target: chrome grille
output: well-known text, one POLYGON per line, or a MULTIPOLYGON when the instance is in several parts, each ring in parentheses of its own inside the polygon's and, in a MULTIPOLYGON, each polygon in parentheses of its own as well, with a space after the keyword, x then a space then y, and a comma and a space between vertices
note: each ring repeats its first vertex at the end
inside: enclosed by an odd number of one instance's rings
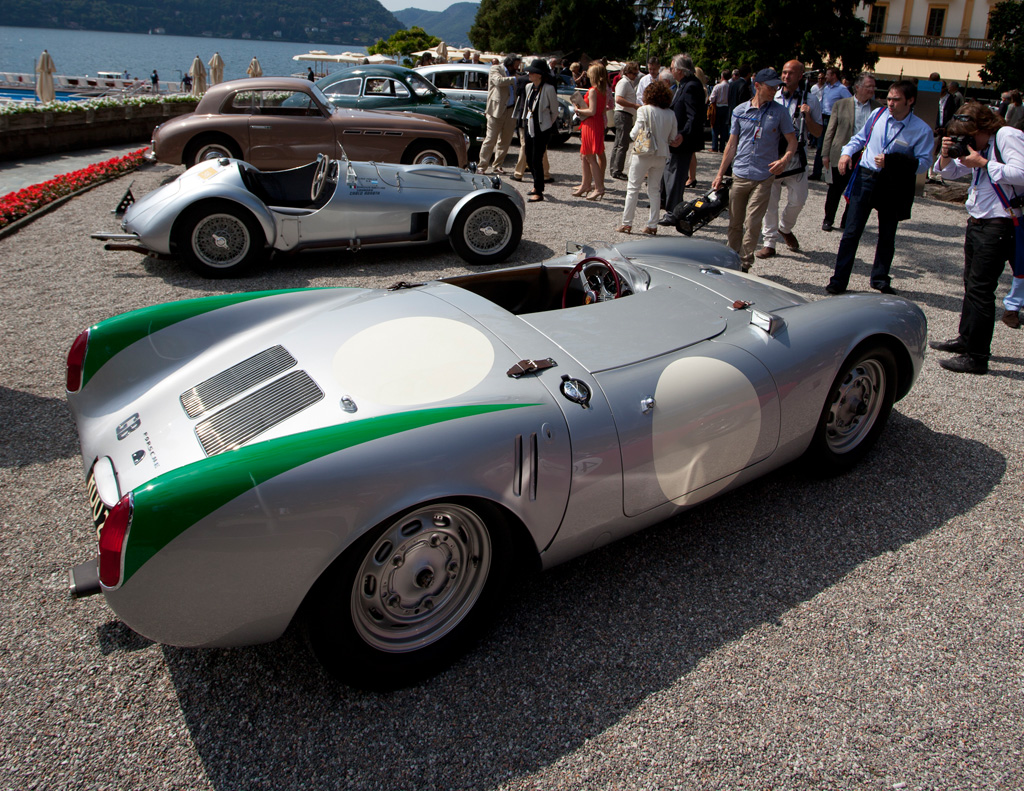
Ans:
POLYGON ((102 502, 96 485, 94 472, 91 469, 88 476, 87 484, 91 513, 94 523, 98 531, 103 525, 109 513, 109 508, 102 502))
POLYGON ((245 360, 219 373, 180 395, 180 401, 186 413, 193 419, 262 382, 266 381, 296 365, 296 361, 282 346, 278 345, 245 360))
POLYGON ((207 455, 211 456, 237 448, 295 414, 322 399, 324 394, 306 372, 300 370, 291 373, 259 389, 196 425, 196 434, 207 455))

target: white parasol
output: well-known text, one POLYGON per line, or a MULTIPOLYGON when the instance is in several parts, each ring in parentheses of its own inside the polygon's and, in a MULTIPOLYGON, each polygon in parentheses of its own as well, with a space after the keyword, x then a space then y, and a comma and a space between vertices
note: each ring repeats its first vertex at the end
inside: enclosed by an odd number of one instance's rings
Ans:
POLYGON ((442 40, 436 47, 436 59, 442 63, 448 63, 448 49, 446 43, 442 40))
POLYGON ((254 78, 263 76, 262 66, 254 55, 246 71, 247 75, 254 78))
POLYGON ((218 52, 215 52, 208 63, 209 67, 210 85, 214 85, 223 81, 224 66, 224 62, 218 52))
POLYGON ((193 81, 191 92, 194 95, 199 96, 205 93, 207 89, 206 72, 206 68, 197 54, 189 69, 189 73, 193 81))
POLYGON ((56 69, 52 58, 46 49, 44 49, 39 59, 36 69, 37 76, 36 83, 36 93, 40 101, 45 103, 53 101, 55 97, 53 75, 56 69))

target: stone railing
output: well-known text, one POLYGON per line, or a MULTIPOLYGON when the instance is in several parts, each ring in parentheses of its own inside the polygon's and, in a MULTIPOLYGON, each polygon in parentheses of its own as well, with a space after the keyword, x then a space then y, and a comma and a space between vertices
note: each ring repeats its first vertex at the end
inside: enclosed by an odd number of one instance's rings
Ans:
POLYGON ((195 102, 168 102, 142 105, 128 105, 59 112, 47 111, 0 114, 0 160, 9 160, 87 148, 130 143, 148 143, 156 126, 170 118, 192 112, 195 108, 195 102))
POLYGON ((990 51, 992 47, 992 41, 986 39, 943 36, 945 37, 899 34, 867 34, 871 44, 905 47, 922 48, 943 48, 957 50, 973 50, 990 51))

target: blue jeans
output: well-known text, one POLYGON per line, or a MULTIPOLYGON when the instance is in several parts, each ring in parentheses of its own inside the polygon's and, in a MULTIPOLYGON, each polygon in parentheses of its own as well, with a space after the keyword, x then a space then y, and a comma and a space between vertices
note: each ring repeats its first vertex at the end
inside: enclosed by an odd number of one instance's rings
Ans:
MULTIPOLYGON (((877 172, 862 166, 858 168, 847 212, 846 225, 838 250, 834 273, 830 281, 832 287, 844 290, 848 287, 860 239, 872 209, 872 198, 877 182, 877 172)), ((873 288, 880 289, 891 284, 889 273, 895 250, 895 239, 899 221, 888 211, 878 211, 878 239, 873 266, 870 275, 870 283, 873 288)))

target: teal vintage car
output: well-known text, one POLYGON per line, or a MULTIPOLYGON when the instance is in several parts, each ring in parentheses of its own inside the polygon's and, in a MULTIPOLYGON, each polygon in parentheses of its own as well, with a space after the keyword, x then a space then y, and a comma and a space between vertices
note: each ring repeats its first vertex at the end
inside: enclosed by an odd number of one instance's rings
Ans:
POLYGON ((475 158, 486 132, 486 118, 482 103, 451 100, 423 76, 411 69, 392 65, 362 65, 333 72, 315 83, 336 106, 370 110, 410 111, 439 118, 462 130, 470 139, 470 159, 475 158))

